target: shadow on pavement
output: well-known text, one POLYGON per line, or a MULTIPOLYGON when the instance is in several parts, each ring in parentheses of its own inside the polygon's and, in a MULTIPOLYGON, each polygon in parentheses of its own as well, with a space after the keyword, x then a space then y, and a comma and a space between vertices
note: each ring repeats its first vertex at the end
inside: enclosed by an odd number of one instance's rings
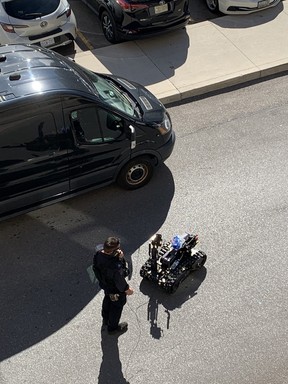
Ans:
POLYGON ((174 309, 179 308, 187 301, 197 294, 198 289, 206 277, 207 271, 205 266, 198 271, 193 272, 187 277, 174 294, 168 294, 159 287, 148 280, 143 279, 140 285, 140 291, 145 295, 149 297, 149 300, 147 308, 147 319, 150 323, 150 333, 153 338, 159 339, 164 335, 164 331, 158 324, 158 316, 159 306, 163 306, 167 315, 166 329, 170 329, 170 323, 171 313, 174 309))
POLYGON ((190 0, 189 3, 189 9, 191 17, 191 24, 199 22, 201 22, 212 19, 217 17, 218 15, 215 14, 209 11, 207 6, 206 5, 205 1, 201 0, 200 1, 190 0))
POLYGON ((97 49, 92 51, 93 55, 98 59, 109 72, 115 75, 119 74, 119 62, 125 61, 125 66, 121 65, 121 76, 130 80, 139 82, 139 72, 141 75, 141 84, 145 86, 159 83, 166 80, 174 75, 176 70, 186 62, 190 43, 186 29, 181 29, 162 35, 123 43, 117 44, 112 47, 106 47, 97 49), (160 69, 155 71, 155 66, 160 69))
POLYGON ((5 359, 37 343, 54 333, 66 324, 80 312, 98 292, 98 286, 91 284, 87 270, 92 261, 95 245, 101 242, 109 235, 119 235, 127 259, 134 266, 130 256, 159 229, 165 220, 174 194, 174 184, 172 174, 164 164, 147 186, 135 191, 124 191, 115 186, 98 190, 37 211, 8 220, 0 223, 1 258, 0 279, 0 311, 1 315, 0 324, 0 360, 5 359))

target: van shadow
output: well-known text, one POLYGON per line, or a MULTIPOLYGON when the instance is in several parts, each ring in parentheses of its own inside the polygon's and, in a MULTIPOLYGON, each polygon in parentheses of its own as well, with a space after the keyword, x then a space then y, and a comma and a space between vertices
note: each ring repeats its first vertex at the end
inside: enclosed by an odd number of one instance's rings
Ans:
POLYGON ((97 72, 108 73, 112 73, 113 75, 120 76, 139 83, 145 86, 156 84, 164 81, 175 75, 175 70, 180 67, 186 62, 189 46, 189 37, 185 28, 158 36, 122 43, 107 47, 99 48, 91 52, 97 60, 93 60, 93 56, 87 63, 86 57, 77 57, 77 63, 97 72), (99 61, 101 64, 101 72, 99 69, 99 61))
POLYGON ((158 324, 158 315, 160 306, 162 306, 167 315, 166 330, 170 330, 170 323, 171 313, 174 309, 179 308, 187 301, 194 297, 197 293, 197 291, 206 277, 207 271, 205 267, 203 267, 198 271, 192 272, 182 283, 174 294, 168 294, 156 285, 145 279, 144 278, 140 284, 140 290, 143 294, 148 296, 149 300, 147 308, 147 319, 150 323, 150 333, 153 338, 160 339, 164 334, 164 328, 158 324))
POLYGON ((1 341, 0 360, 3 360, 32 346, 59 330, 79 313, 99 291, 96 285, 91 284, 87 270, 92 261, 95 244, 103 241, 109 235, 119 236, 127 259, 133 267, 131 255, 158 230, 165 221, 174 193, 174 183, 172 174, 164 164, 157 172, 149 184, 143 188, 135 191, 124 191, 115 186, 100 189, 49 207, 5 221, 0 223, 1 258, 0 281, 0 313, 0 337, 1 341))
POLYGON ((246 15, 225 15, 225 17, 219 17, 209 21, 214 24, 222 28, 233 29, 233 28, 242 29, 250 28, 271 22, 272 20, 276 19, 279 14, 283 11, 284 7, 281 1, 277 6, 264 10, 246 15))

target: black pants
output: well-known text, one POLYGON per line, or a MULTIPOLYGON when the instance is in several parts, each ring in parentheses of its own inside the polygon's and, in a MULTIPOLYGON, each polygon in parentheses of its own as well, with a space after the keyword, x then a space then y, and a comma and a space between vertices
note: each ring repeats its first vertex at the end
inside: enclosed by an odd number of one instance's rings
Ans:
POLYGON ((121 316, 123 308, 127 301, 125 293, 120 293, 118 301, 111 301, 111 300, 108 294, 105 294, 102 304, 102 313, 103 323, 107 324, 108 326, 108 331, 112 331, 116 329, 117 329, 121 316))

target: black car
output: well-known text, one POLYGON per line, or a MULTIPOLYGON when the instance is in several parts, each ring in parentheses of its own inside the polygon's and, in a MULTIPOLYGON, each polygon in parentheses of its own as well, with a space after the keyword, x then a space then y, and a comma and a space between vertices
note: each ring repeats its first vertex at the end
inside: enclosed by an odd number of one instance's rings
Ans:
POLYGON ((76 195, 88 189, 103 186, 117 181, 119 185, 127 189, 134 189, 144 186, 152 177, 154 166, 163 163, 170 155, 174 147, 175 137, 169 115, 162 103, 145 88, 138 84, 117 76, 97 74, 50 50, 31 45, 0 45, 0 114, 1 118, 0 135, 0 219, 76 195))
POLYGON ((188 24, 190 17, 188 0, 127 0, 81 0, 86 4, 99 16, 104 35, 110 43, 116 43, 122 40, 132 40, 138 37, 146 37, 177 29, 183 28, 188 24))

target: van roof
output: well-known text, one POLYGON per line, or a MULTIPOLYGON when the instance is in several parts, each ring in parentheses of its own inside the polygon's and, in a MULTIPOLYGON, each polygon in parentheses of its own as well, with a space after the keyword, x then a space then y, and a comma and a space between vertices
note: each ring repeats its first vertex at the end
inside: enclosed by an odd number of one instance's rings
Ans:
POLYGON ((0 106, 2 101, 9 100, 20 97, 51 91, 66 91, 71 90, 83 93, 90 93, 88 85, 74 68, 73 64, 70 65, 69 60, 53 51, 33 45, 19 45, 10 44, 0 46, 0 106))

